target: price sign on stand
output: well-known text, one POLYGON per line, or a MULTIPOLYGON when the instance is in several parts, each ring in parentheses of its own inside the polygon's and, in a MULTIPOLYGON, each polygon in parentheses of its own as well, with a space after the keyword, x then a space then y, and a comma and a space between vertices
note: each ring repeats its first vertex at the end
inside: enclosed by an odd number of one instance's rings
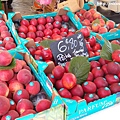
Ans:
POLYGON ((80 32, 76 34, 67 38, 61 39, 63 40, 56 41, 50 44, 50 47, 52 51, 56 64, 58 64, 64 66, 66 62, 71 60, 73 56, 74 57, 79 56, 84 56, 88 57, 88 51, 86 47, 86 43, 83 36, 81 32, 80 32))

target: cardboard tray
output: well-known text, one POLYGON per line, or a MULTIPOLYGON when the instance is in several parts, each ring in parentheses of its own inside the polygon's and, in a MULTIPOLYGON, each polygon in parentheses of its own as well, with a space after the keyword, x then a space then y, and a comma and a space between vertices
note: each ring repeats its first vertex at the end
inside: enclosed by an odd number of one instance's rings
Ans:
MULTIPOLYGON (((91 31, 91 33, 95 36, 98 34, 102 36, 103 38, 108 40, 120 38, 120 26, 119 28, 120 25, 118 24, 116 24, 114 29, 109 32, 104 33, 102 34, 96 33, 91 31)), ((85 3, 83 9, 88 10, 92 8, 95 8, 95 5, 91 2, 87 2, 89 3, 85 3)), ((78 29, 81 29, 82 27, 81 28, 82 24, 81 25, 80 21, 78 21, 80 25, 79 24, 78 29)), ((109 20, 109 19, 105 17, 105 16, 100 13, 102 15, 102 19, 103 17, 104 19, 109 20)), ((78 17, 78 19, 79 19, 79 18, 78 17)))
MULTIPOLYGON (((57 120, 55 119, 59 118, 59 120, 66 120, 66 110, 64 105, 60 104, 56 105, 58 106, 52 107, 51 108, 36 114, 31 114, 18 118, 14 119, 17 120, 37 120, 41 119, 43 120, 47 120, 51 119, 52 120, 57 120)), ((43 88, 46 92, 46 94, 48 94, 48 90, 47 92, 44 86, 48 86, 44 84, 46 83, 43 83, 39 80, 41 79, 37 72, 34 68, 31 62, 31 57, 33 56, 31 56, 27 53, 26 52, 22 46, 23 45, 20 45, 16 47, 16 49, 9 50, 9 52, 13 57, 14 55, 14 58, 22 60, 25 60, 27 64, 28 64, 32 71, 34 75, 39 82, 42 86, 43 88)), ((60 98, 57 96, 57 98, 56 97, 56 94, 52 93, 52 97, 47 96, 49 97, 48 98, 52 100, 54 103, 54 99, 55 99, 60 98)))
MULTIPOLYGON (((76 31, 80 29, 79 28, 83 27, 82 26, 78 19, 76 19, 74 14, 72 13, 68 7, 64 7, 66 8, 60 10, 59 13, 55 12, 42 14, 29 15, 25 16, 21 16, 21 14, 19 13, 15 13, 13 12, 8 14, 8 22, 7 20, 8 27, 9 27, 14 38, 17 42, 19 44, 23 43, 25 39, 24 39, 20 37, 19 37, 14 25, 13 21, 23 19, 29 19, 43 17, 51 16, 53 17, 57 15, 57 14, 61 15, 63 14, 67 14, 69 16, 70 20, 70 24, 75 28, 76 28, 76 31)), ((91 35, 96 36, 97 40, 98 43, 102 46, 104 44, 104 40, 98 33, 97 35, 92 32, 91 31, 91 35)), ((96 57, 89 58, 89 60, 96 59, 100 57, 98 56, 94 56, 96 57)))

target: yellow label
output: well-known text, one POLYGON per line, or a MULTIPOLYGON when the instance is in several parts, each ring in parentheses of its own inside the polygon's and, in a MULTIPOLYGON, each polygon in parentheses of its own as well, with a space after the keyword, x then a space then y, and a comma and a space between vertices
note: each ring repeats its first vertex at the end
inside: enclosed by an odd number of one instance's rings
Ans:
POLYGON ((36 71, 38 72, 38 66, 36 62, 33 57, 30 57, 31 61, 31 63, 36 71))

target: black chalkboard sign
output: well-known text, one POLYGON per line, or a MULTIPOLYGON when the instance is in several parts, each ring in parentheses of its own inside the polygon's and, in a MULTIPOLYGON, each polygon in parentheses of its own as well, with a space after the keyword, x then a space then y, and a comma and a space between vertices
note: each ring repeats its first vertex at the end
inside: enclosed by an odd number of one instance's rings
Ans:
POLYGON ((50 47, 52 51, 56 64, 62 65, 64 66, 66 62, 71 60, 72 57, 80 56, 84 56, 88 57, 88 51, 86 47, 86 43, 83 36, 81 32, 78 33, 74 35, 63 39, 58 41, 56 41, 50 44, 50 47))

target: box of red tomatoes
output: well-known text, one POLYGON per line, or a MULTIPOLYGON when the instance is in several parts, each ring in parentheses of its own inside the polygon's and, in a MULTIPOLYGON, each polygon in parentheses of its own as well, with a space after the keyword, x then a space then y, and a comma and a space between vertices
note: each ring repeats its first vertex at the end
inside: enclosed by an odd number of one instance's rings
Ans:
POLYGON ((102 13, 97 12, 95 8, 93 8, 94 4, 91 2, 87 2, 89 3, 85 3, 83 9, 80 9, 80 11, 77 11, 75 14, 81 24, 78 29, 84 29, 80 26, 84 26, 82 27, 86 26, 86 29, 89 29, 93 35, 99 34, 104 38, 108 40, 120 38, 120 31, 119 24, 116 24, 114 21, 110 20, 101 14, 102 13))

